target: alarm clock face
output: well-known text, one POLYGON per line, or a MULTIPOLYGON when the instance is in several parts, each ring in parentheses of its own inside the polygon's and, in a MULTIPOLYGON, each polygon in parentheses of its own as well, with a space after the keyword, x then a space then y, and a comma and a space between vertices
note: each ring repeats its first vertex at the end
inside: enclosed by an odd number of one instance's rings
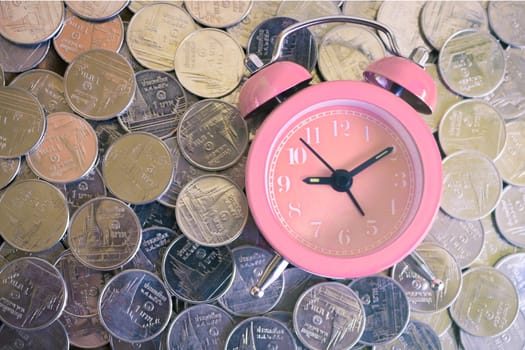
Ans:
POLYGON ((290 262, 310 272, 331 277, 355 277, 378 272, 394 264, 413 250, 427 231, 438 208, 441 189, 441 161, 437 147, 431 133, 419 115, 400 99, 378 87, 361 82, 340 81, 317 84, 298 93, 277 108, 261 126, 251 147, 247 163, 246 188, 251 210, 258 227, 272 246, 290 262))

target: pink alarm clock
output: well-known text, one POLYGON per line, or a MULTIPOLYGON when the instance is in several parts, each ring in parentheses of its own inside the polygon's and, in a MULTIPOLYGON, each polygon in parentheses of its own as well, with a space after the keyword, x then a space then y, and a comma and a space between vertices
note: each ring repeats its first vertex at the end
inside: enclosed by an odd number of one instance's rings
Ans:
POLYGON ((293 94, 271 112, 257 130, 249 151, 246 167, 246 192, 250 209, 257 226, 268 242, 284 260, 311 273, 332 278, 352 278, 378 273, 392 266, 410 254, 423 239, 430 227, 439 207, 442 184, 442 169, 440 152, 433 135, 418 112, 431 113, 436 103, 436 90, 433 80, 420 65, 398 54, 397 46, 390 30, 378 22, 347 16, 331 16, 299 23, 287 28, 277 38, 272 62, 256 71, 246 82, 240 93, 240 112, 247 117, 283 93, 310 80, 311 74, 298 64, 278 60, 286 36, 295 31, 315 24, 338 21, 369 25, 385 33, 396 56, 384 58, 371 64, 365 73, 366 82, 344 80, 323 82, 309 86, 293 94))

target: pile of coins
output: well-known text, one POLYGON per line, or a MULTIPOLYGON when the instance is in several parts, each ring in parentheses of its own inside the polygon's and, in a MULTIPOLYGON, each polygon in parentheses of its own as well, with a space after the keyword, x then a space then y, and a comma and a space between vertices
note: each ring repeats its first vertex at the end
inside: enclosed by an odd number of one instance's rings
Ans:
MULTIPOLYGON (((70 348, 155 349, 520 349, 525 349, 525 146, 525 2, 358 1, 65 1, 0 2, 0 236, 0 349, 66 349, 70 348), (260 118, 243 119, 238 108, 239 89, 250 74, 243 64, 247 54, 256 54, 264 64, 271 60, 275 37, 285 28, 302 20, 341 14, 376 20, 390 27, 404 56, 420 45, 432 53, 426 68, 437 84, 439 104, 432 115, 422 115, 441 147, 444 173, 441 208, 424 242, 407 258, 381 274, 349 280, 331 280, 291 266, 257 298, 249 293, 272 258, 272 251, 251 218, 244 192, 244 166, 250 141, 261 122, 260 118), (429 274, 443 282, 436 285, 429 274)), ((361 80, 366 65, 390 54, 384 47, 382 35, 359 25, 330 23, 299 31, 289 38, 281 58, 304 66, 314 77, 312 83, 338 79, 361 80)))

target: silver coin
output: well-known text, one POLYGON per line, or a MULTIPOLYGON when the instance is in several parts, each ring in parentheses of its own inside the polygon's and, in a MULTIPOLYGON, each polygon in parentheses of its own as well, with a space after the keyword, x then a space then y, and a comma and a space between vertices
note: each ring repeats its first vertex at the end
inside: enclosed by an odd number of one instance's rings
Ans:
POLYGON ((177 141, 182 155, 193 165, 208 171, 220 170, 225 169, 233 165, 243 156, 248 144, 248 130, 246 122, 242 117, 238 108, 226 102, 216 99, 206 99, 193 104, 186 112, 180 121, 177 136, 177 141))
POLYGON ((479 151, 486 155, 493 160, 497 159, 501 153, 506 141, 506 129, 504 120, 495 108, 485 101, 473 99, 469 99, 456 103, 449 108, 441 119, 438 129, 438 135, 441 148, 448 155, 454 152, 466 149, 479 151))
MULTIPOLYGON (((151 4, 163 2, 165 2, 161 0, 157 1, 158 0, 131 0, 128 5, 128 11, 129 9, 132 13, 136 13, 144 7, 151 4)), ((183 1, 181 0, 174 0, 169 2, 177 5, 181 7, 183 6, 183 1)))
POLYGON ((56 321, 64 309, 66 303, 67 293, 65 282, 57 269, 48 262, 42 259, 33 257, 23 257, 8 263, 0 270, 0 312, 0 320, 10 327, 25 330, 34 330, 46 328, 56 321))
POLYGON ((458 297, 450 308, 450 314, 455 323, 463 330, 475 336, 494 336, 502 333, 509 329, 519 313, 519 297, 516 288, 510 279, 502 272, 492 267, 484 266, 486 267, 477 267, 468 269, 463 275, 463 287, 458 297))
POLYGON ((524 81, 525 67, 525 58, 524 49, 508 48, 505 50, 506 58, 506 68, 503 82, 490 94, 483 98, 490 103, 502 116, 506 120, 513 119, 525 115, 525 85, 524 81))
POLYGON ((52 71, 44 69, 32 69, 16 76, 10 84, 10 86, 19 87, 32 93, 38 100, 41 104, 46 114, 62 111, 67 112, 73 112, 67 103, 64 94, 63 77, 52 71))
POLYGON ((456 218, 466 220, 477 220, 486 216, 495 208, 500 199, 502 188, 502 182, 500 174, 493 161, 485 155, 478 151, 470 150, 463 150, 451 154, 443 160, 444 184, 442 193, 441 208, 448 214, 456 218))
POLYGON ((520 2, 508 1, 489 1, 488 8, 488 18, 491 28, 495 33, 499 39, 506 43, 515 47, 525 48, 525 39, 522 32, 525 30, 525 24, 524 20, 525 16, 525 7, 520 2))
POLYGON ((178 6, 172 2, 167 3, 152 3, 136 12, 132 17, 129 23, 126 34, 126 40, 128 48, 135 59, 143 66, 149 69, 165 71, 169 71, 174 69, 174 56, 182 40, 189 34, 198 29, 198 27, 189 14, 183 8, 178 6))
POLYGON ((444 310, 452 304, 456 299, 461 290, 462 284, 462 276, 461 269, 457 264, 454 258, 450 253, 440 246, 434 243, 423 242, 416 250, 437 278, 443 281, 444 287, 441 289, 433 289, 430 282, 419 273, 417 267, 413 266, 410 259, 405 259, 394 266, 392 273, 392 278, 400 283, 405 292, 410 304, 410 308, 416 311, 423 312, 436 312, 444 310))
POLYGON ((224 96, 231 92, 240 84, 245 72, 244 60, 245 54, 241 46, 225 31, 213 28, 203 28, 188 34, 180 43, 175 53, 174 61, 176 77, 185 89, 198 96, 205 98, 216 98, 224 96))
POLYGON ((226 28, 226 31, 244 48, 246 48, 248 43, 249 38, 256 27, 264 21, 275 16, 276 16, 277 11, 280 4, 278 1, 273 1, 253 1, 251 8, 248 14, 241 22, 236 25, 226 28))
POLYGON ((224 350, 247 349, 295 349, 295 343, 292 334, 282 322, 268 317, 260 316, 255 316, 244 320, 237 324, 228 337, 224 350))
POLYGON ((492 214, 481 219, 485 233, 485 241, 481 253, 475 261, 469 267, 486 266, 493 266, 502 258, 507 255, 517 253, 520 249, 503 238, 496 228, 496 224, 492 214))
POLYGON ((10 184, 14 179, 17 175, 20 169, 21 157, 15 157, 8 159, 0 159, 0 190, 4 188, 10 184))
POLYGON ((425 312, 420 312, 411 310, 410 318, 416 320, 417 320, 429 325, 436 333, 440 338, 446 334, 452 327, 452 323, 453 323, 447 308, 440 311, 431 313, 425 312))
POLYGON ((162 346, 163 338, 163 333, 153 339, 145 342, 127 342, 114 337, 110 337, 110 345, 112 350, 161 350, 163 345, 162 346))
POLYGON ((505 187, 502 193, 501 199, 495 209, 495 220, 500 232, 506 240, 515 245, 522 248, 525 248, 525 216, 523 212, 525 209, 525 187, 518 187, 509 185, 505 187))
POLYGON ((214 1, 188 1, 184 1, 185 8, 192 17, 204 27, 223 28, 230 27, 239 23, 247 16, 251 9, 253 1, 251 0, 236 0, 223 3, 219 5, 214 1))
POLYGON ((515 253, 509 254, 505 256, 498 260, 494 267, 505 274, 506 276, 510 278, 517 290, 519 295, 520 304, 520 308, 523 312, 525 309, 525 252, 515 253))
POLYGON ((227 337, 235 325, 235 321, 227 312, 220 308, 211 304, 198 304, 190 307, 179 313, 170 325, 166 333, 166 345, 168 349, 188 350, 192 349, 223 350, 226 344, 227 337))
POLYGON ((5 74, 1 64, 0 65, 0 86, 4 86, 5 84, 5 74))
POLYGON ((172 303, 170 295, 163 282, 154 274, 143 270, 133 269, 123 271, 111 279, 105 286, 99 298, 99 309, 101 322, 111 335, 119 339, 130 342, 142 342, 150 340, 161 334, 169 322, 172 310, 172 303))
POLYGON ((193 179, 201 175, 207 174, 208 172, 193 165, 184 158, 181 153, 178 145, 176 137, 171 137, 164 140, 165 143, 169 149, 172 157, 173 163, 174 173, 171 184, 168 189, 157 201, 164 205, 175 208, 178 195, 184 186, 193 179))
POLYGON ((36 67, 46 56, 50 47, 50 41, 45 41, 39 44, 31 45, 18 45, 9 41, 0 35, 0 60, 4 73, 20 73, 36 67))
MULTIPOLYGON (((252 32, 248 40, 247 47, 247 54, 255 54, 265 64, 270 62, 273 55, 276 38, 286 28, 298 22, 297 20, 287 17, 273 17, 262 21, 252 32)), ((287 36, 279 60, 295 62, 310 71, 314 68, 317 61, 318 53, 315 39, 310 31, 306 28, 297 31, 287 36)))
POLYGON ((439 337, 437 335, 432 329, 431 327, 424 323, 415 320, 411 320, 405 330, 401 335, 401 336, 392 342, 374 347, 375 350, 388 350, 386 349, 407 350, 415 349, 422 350, 440 350, 442 349, 439 337))
POLYGON ((319 57, 317 62, 320 73, 325 80, 363 80, 363 73, 370 63, 384 57, 386 53, 383 44, 378 36, 373 32, 367 28, 361 26, 349 24, 344 24, 335 27, 325 34, 319 46, 319 57))
POLYGON ((0 233, 3 239, 15 248, 29 252, 36 252, 48 249, 58 243, 65 233, 69 222, 69 213, 64 195, 54 186, 44 181, 38 180, 23 180, 15 183, 8 187, 0 199, 0 233))
POLYGON ((46 260, 53 265, 60 255, 64 253, 65 249, 63 245, 60 241, 50 248, 46 250, 35 252, 28 252, 17 249, 12 246, 8 243, 4 241, 0 245, 0 256, 8 261, 12 261, 19 258, 24 257, 37 257, 46 260))
MULTIPOLYGON (((277 320, 283 323, 288 329, 291 333, 293 337, 295 344, 295 350, 299 350, 308 349, 301 342, 297 336, 293 328, 293 312, 285 311, 271 311, 263 315, 277 320)), ((352 350, 356 350, 355 347, 352 347, 352 350)))
POLYGON ((131 103, 134 95, 136 86, 133 69, 126 59, 117 53, 104 49, 92 49, 79 54, 69 65, 64 75, 64 90, 66 99, 70 107, 77 113, 87 119, 96 120, 105 120, 110 119, 125 111, 131 103))
POLYGON ((376 275, 374 276, 367 276, 353 280, 349 285, 357 294, 363 305, 365 313, 365 328, 359 342, 369 345, 374 345, 392 341, 402 334, 408 324, 410 316, 410 310, 409 301, 402 286, 393 279, 385 276, 376 275))
POLYGON ((356 293, 349 287, 338 282, 325 282, 314 285, 304 292, 297 301, 293 314, 295 331, 301 342, 311 349, 348 349, 355 345, 361 337, 365 328, 365 311, 362 303, 356 293))
POLYGON ((63 313, 59 320, 65 326, 71 345, 80 348, 97 348, 105 346, 109 341, 109 334, 100 322, 98 315, 90 317, 80 317, 67 313, 63 313))
MULTIPOLYGON (((506 61, 503 49, 497 40, 487 32, 478 30, 465 29, 454 34, 444 43, 438 58, 438 65, 440 73, 445 83, 452 91, 463 96, 473 98, 486 96, 496 90, 503 81, 504 77, 506 61)), ((451 2, 433 2, 447 4, 451 2)), ((473 2, 463 2, 466 3, 475 3, 473 2)))
POLYGON ((0 87, 0 114, 2 117, 2 128, 0 128, 0 158, 4 159, 9 158, 15 158, 34 151, 42 141, 45 133, 46 123, 44 112, 40 103, 33 95, 26 91, 19 88, 11 87, 0 87))
POLYGON ((282 274, 284 281, 283 293, 278 303, 273 310, 277 310, 293 312, 298 297, 305 291, 312 286, 318 283, 325 282, 325 278, 311 274, 297 267, 288 267, 282 274))
POLYGON ((180 236, 173 241, 166 250, 162 262, 162 276, 170 292, 178 298, 191 303, 201 303, 214 301, 223 295, 229 289, 233 282, 235 271, 235 266, 230 249, 225 246, 221 247, 210 247, 202 246, 191 241, 184 236, 180 236))
POLYGON ((176 220, 181 231, 191 240, 201 245, 213 247, 227 244, 235 240, 241 233, 247 219, 249 209, 245 195, 238 186, 225 176, 211 174, 200 176, 189 182, 181 191, 177 199, 175 211, 176 220))
POLYGON ((480 220, 470 221, 457 219, 440 210, 436 215, 432 224, 425 238, 425 241, 434 242, 440 245, 448 251, 455 259, 460 268, 465 268, 472 264, 480 254, 483 248, 485 240, 485 234, 483 226, 480 220))
POLYGON ((64 184, 55 184, 62 192, 66 198, 70 213, 74 213, 82 204, 96 197, 102 196, 106 196, 107 192, 101 173, 96 167, 91 170, 83 177, 77 181, 64 184))
MULTIPOLYGON (((299 21, 303 21, 326 16, 334 16, 341 15, 341 10, 335 1, 305 1, 285 0, 281 0, 277 13, 278 16, 289 17, 293 18, 299 21)), ((329 30, 338 25, 338 23, 326 23, 314 26, 309 29, 312 33, 318 43, 322 40, 322 38, 329 30)))
POLYGON ((134 74, 137 86, 133 100, 129 108, 122 114, 117 117, 122 126, 129 132, 137 132, 141 131, 151 133, 161 138, 169 137, 175 133, 180 119, 186 110, 187 106, 185 91, 173 75, 161 71, 149 70, 142 70, 134 74))
POLYGON ((125 269, 132 268, 146 270, 157 274, 160 276, 162 272, 162 260, 168 246, 180 235, 172 229, 165 227, 156 226, 154 227, 150 227, 143 229, 141 243, 140 247, 137 253, 129 263, 124 266, 125 269))
POLYGON ((421 11, 420 18, 422 32, 426 40, 437 50, 441 50, 446 40, 453 34, 461 30, 470 28, 488 31, 488 20, 486 11, 478 1, 460 1, 456 2, 428 1, 421 11))
POLYGON ((49 326, 40 330, 36 330, 29 331, 11 328, 4 324, 0 326, 0 339, 4 345, 0 346, 0 349, 4 350, 15 349, 44 349, 65 350, 69 350, 69 339, 65 328, 60 321, 55 321, 49 326), (15 348, 11 346, 17 346, 15 348))
POLYGON ((232 286, 228 289, 224 295, 218 299, 219 304, 230 313, 237 316, 247 317, 265 313, 273 309, 281 297, 283 290, 283 279, 281 275, 266 289, 264 295, 260 298, 254 298, 250 293, 250 289, 257 283, 265 268, 272 258, 272 256, 267 250, 254 246, 240 246, 232 249, 236 269, 232 286))
POLYGON ((65 3, 70 11, 82 18, 89 21, 106 21, 116 16, 129 4, 129 0, 113 0, 109 2, 91 1, 86 1, 64 0, 65 3))
POLYGON ((70 250, 66 250, 57 260, 54 265, 59 271, 65 282, 67 290, 67 302, 64 311, 75 316, 84 317, 94 317, 98 315, 98 298, 104 286, 113 275, 108 272, 104 272, 91 269, 81 264, 71 252, 70 250))
MULTIPOLYGON (((409 57, 415 47, 423 47, 430 51, 430 47, 423 38, 420 28, 420 14, 423 7, 427 2, 425 1, 383 1, 377 13, 376 20, 389 27, 396 39, 401 54, 405 57, 409 57)), ((384 42, 388 40, 383 33, 379 33, 384 42)))
POLYGON ((160 138, 152 134, 144 132, 134 132, 122 136, 111 145, 105 154, 102 165, 102 172, 105 183, 110 192, 123 201, 134 204, 143 204, 154 201, 166 192, 172 180, 173 169, 170 151, 160 138))
POLYGON ((522 312, 519 312, 517 318, 510 327, 504 332, 495 336, 475 336, 463 330, 460 331, 461 344, 465 350, 480 350, 507 349, 525 349, 525 332, 523 331, 525 328, 525 318, 522 312))
POLYGON ((77 259, 86 266, 93 269, 106 271, 113 270, 122 266, 131 260, 138 250, 140 245, 141 227, 136 214, 122 201, 107 197, 97 197, 85 203, 73 214, 68 231, 68 243, 71 250, 77 259))
POLYGON ((142 227, 145 228, 158 226, 170 228, 174 229, 177 225, 176 224, 175 212, 173 209, 156 202, 146 204, 142 205, 132 205, 133 210, 136 214, 142 227))
POLYGON ((501 155, 495 162, 496 165, 501 174, 502 178, 507 184, 521 187, 525 186, 525 119, 521 118, 506 123, 507 141, 503 148, 501 155))

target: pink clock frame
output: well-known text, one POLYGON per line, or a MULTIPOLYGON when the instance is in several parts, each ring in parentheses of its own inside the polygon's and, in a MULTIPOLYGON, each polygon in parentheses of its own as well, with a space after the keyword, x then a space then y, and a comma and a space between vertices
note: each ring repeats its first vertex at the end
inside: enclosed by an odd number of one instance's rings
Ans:
POLYGON ((310 86, 297 93, 273 110, 258 130, 249 151, 246 167, 246 191, 249 206, 254 219, 262 234, 273 248, 289 262, 311 273, 332 278, 353 278, 378 273, 394 265, 412 252, 423 239, 428 231, 439 208, 442 185, 442 166, 440 152, 434 137, 422 118, 410 105, 398 97, 380 87, 369 83, 356 81, 329 81, 310 86), (317 253, 302 245, 286 233, 274 215, 266 194, 267 159, 274 146, 275 138, 291 117, 316 104, 345 99, 355 101, 387 111, 396 118, 412 137, 419 151, 423 172, 423 186, 421 204, 412 221, 401 236, 383 249, 364 256, 354 257, 338 257, 317 253))

